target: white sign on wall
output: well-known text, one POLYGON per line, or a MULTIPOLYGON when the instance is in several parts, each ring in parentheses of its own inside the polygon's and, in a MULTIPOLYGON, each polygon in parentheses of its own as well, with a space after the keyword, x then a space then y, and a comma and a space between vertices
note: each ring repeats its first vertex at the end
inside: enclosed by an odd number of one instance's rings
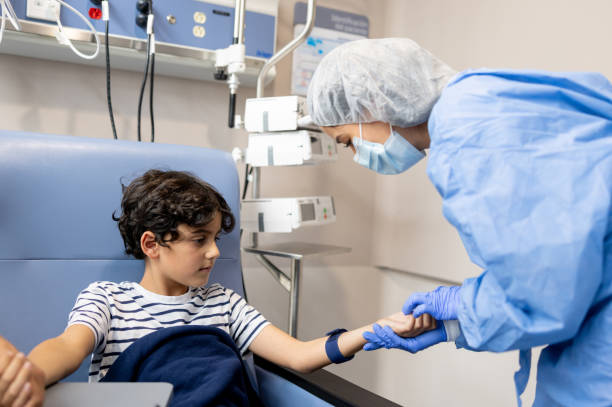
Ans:
MULTIPOLYGON (((322 7, 317 7, 315 24, 308 39, 293 52, 292 85, 292 95, 306 95, 309 83, 320 60, 336 47, 346 42, 367 38, 369 33, 369 19, 365 16, 322 7)), ((298 36, 304 28, 306 17, 306 3, 296 3, 294 11, 294 37, 298 36)))

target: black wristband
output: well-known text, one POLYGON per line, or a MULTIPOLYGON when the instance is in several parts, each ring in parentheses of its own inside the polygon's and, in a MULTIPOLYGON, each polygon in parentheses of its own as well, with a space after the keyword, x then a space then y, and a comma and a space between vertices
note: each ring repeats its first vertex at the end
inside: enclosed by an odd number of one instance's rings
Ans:
POLYGON ((339 336, 343 333, 348 331, 345 329, 336 329, 328 333, 325 335, 330 335, 326 341, 325 346, 326 354, 330 361, 336 364, 343 363, 352 359, 353 359, 354 355, 349 357, 345 357, 340 351, 337 341, 339 336))

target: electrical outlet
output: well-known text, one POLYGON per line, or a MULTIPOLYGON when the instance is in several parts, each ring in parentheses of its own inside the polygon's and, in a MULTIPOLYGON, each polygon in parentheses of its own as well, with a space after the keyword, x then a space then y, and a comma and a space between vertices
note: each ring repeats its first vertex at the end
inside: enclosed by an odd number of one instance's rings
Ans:
POLYGON ((31 18, 50 21, 55 22, 57 16, 59 16, 61 4, 55 0, 27 0, 26 16, 31 18))

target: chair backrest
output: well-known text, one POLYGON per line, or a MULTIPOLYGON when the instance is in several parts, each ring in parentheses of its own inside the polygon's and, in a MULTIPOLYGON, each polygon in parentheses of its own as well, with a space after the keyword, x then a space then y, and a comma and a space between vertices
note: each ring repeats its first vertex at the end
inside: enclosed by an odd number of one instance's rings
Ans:
MULTIPOLYGON (((212 185, 225 197, 239 224, 239 183, 235 165, 229 154, 218 150, 184 146, 0 131, 0 334, 26 353, 42 340, 58 335, 65 329, 68 315, 79 292, 91 282, 99 280, 120 281, 140 281, 145 263, 125 255, 122 239, 111 216, 115 210, 119 212, 122 192, 121 181, 125 184, 151 168, 189 171, 212 185)), ((219 245, 221 256, 217 261, 211 276, 211 282, 218 282, 244 296, 240 258, 240 234, 237 226, 232 233, 222 236, 219 245)), ((69 380, 86 380, 88 360, 69 380)))

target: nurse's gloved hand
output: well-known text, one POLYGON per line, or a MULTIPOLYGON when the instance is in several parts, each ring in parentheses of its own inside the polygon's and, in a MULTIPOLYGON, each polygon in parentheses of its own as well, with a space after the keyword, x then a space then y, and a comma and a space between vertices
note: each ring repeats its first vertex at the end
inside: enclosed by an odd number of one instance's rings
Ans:
POLYGON ((457 309, 459 302, 459 294, 460 286, 454 286, 448 287, 444 286, 440 286, 433 291, 425 293, 413 293, 404 304, 402 310, 404 314, 411 314, 416 318, 425 313, 429 314, 438 320, 452 320, 457 319, 457 309))
MULTIPOLYGON (((418 318, 414 318, 412 315, 406 315, 401 312, 397 312, 384 318, 379 319, 376 323, 380 326, 386 326, 392 329, 397 334, 402 337, 415 337, 424 332, 434 329, 437 325, 435 320, 430 315, 426 314, 423 315, 418 318)), ((384 346, 384 344, 375 345, 373 342, 364 347, 365 350, 374 350, 384 346)))
POLYGON ((364 332, 363 337, 368 341, 363 349, 367 351, 374 350, 383 347, 387 349, 396 348, 404 350, 411 353, 415 353, 431 346, 447 340, 446 330, 442 322, 438 321, 437 326, 434 330, 428 331, 413 338, 404 338, 399 336, 388 326, 382 327, 378 324, 373 324, 374 333, 370 332, 364 332))

